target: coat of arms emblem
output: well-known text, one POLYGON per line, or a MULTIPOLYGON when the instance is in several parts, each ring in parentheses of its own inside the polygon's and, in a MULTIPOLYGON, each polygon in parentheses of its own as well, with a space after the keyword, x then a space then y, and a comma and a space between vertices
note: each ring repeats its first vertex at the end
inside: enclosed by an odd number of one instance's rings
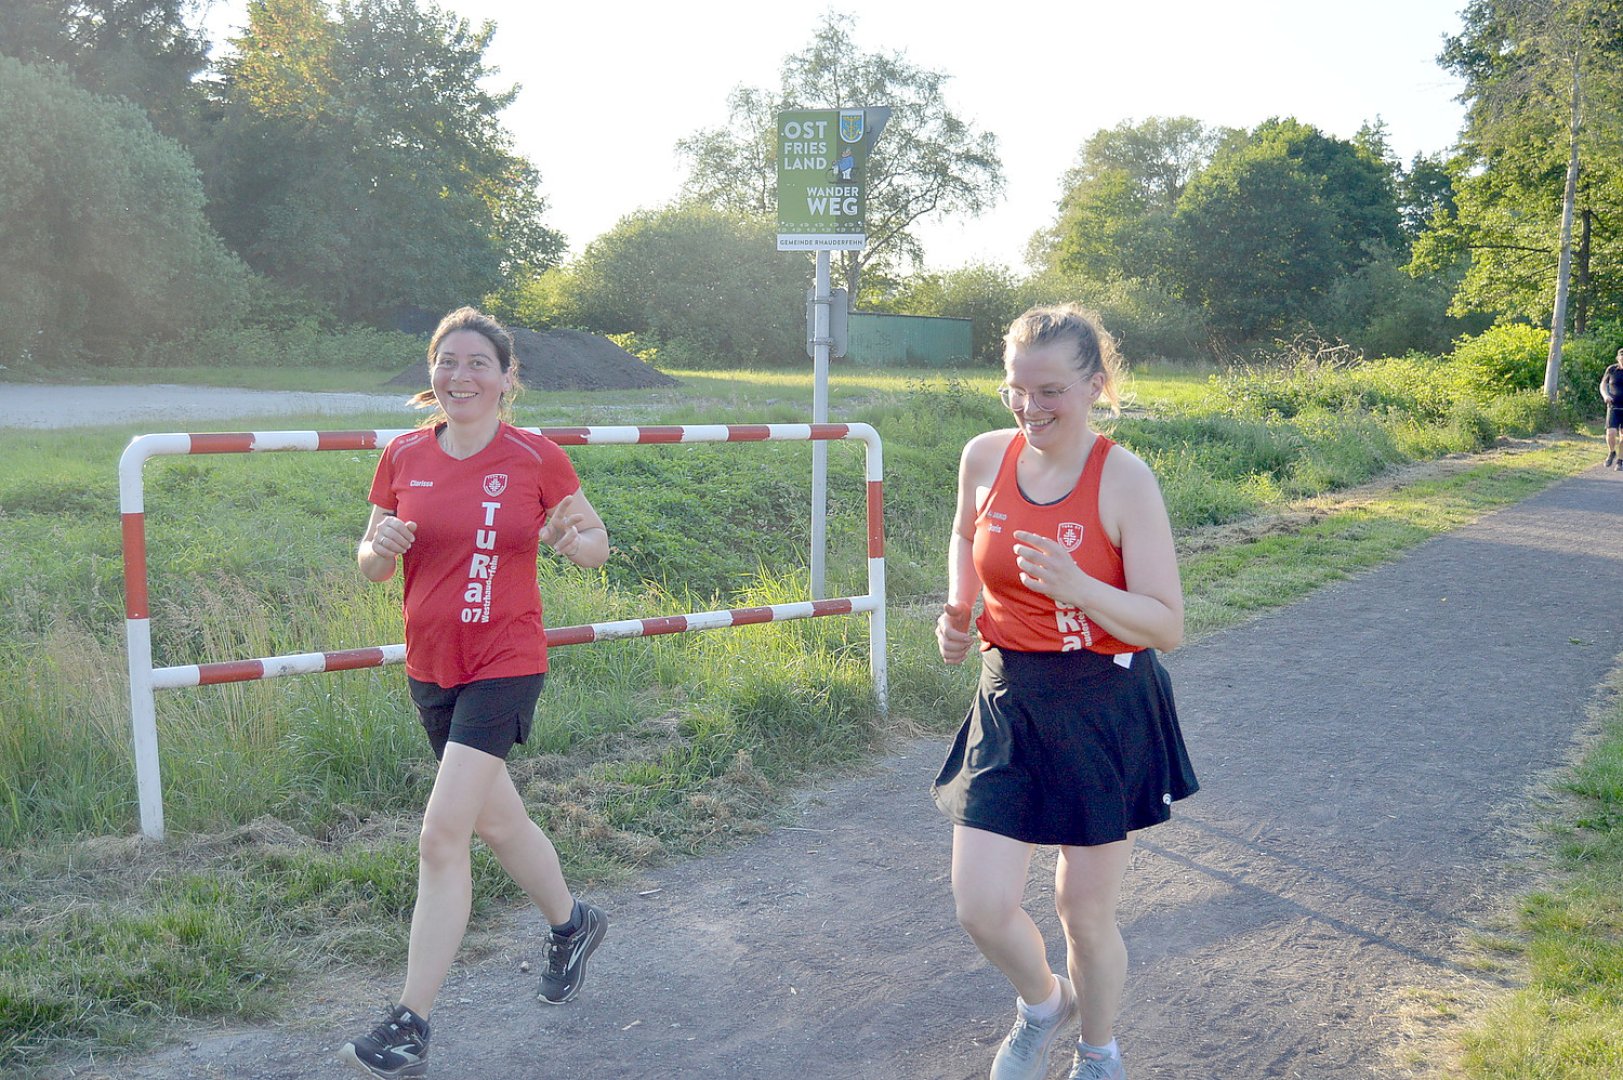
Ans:
POLYGON ((861 141, 865 130, 865 119, 863 109, 841 110, 839 116, 839 132, 842 143, 856 143, 861 141))

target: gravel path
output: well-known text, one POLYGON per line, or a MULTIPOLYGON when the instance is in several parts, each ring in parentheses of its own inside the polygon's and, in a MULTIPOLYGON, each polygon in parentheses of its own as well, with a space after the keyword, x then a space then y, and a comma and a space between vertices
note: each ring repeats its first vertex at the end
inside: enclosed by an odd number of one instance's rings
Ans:
POLYGON ((157 430, 177 430, 183 421, 303 414, 348 414, 362 412, 409 412, 405 405, 406 395, 248 390, 195 386, 155 385, 70 386, 0 383, 0 428, 54 428, 152 422, 157 430))
MULTIPOLYGON (((1529 884, 1527 822, 1539 813, 1544 780, 1582 744, 1587 704, 1621 650, 1615 583, 1623 569, 1623 476, 1594 470, 1419 548, 1401 560, 1177 652, 1168 660, 1203 792, 1179 806, 1172 823, 1143 834, 1128 879, 1122 922, 1133 960, 1120 1037, 1133 1080, 1361 1079, 1404 1075, 1393 1057, 1410 991, 1482 983, 1461 960, 1460 944, 1529 884)), ((541 1007, 520 962, 539 963, 538 918, 516 911, 497 928, 493 953, 454 971, 435 1016, 434 1078, 684 1078, 954 1080, 983 1077, 1012 1013, 1012 994, 955 925, 947 880, 948 830, 926 793, 943 748, 935 739, 902 746, 867 774, 804 795, 797 824, 715 856, 652 870, 638 883, 592 895, 615 919, 581 999, 566 1008, 541 1007)), ((192 1032, 184 1044, 76 1077, 311 1079, 344 1075, 330 1055, 394 988, 398 973, 322 991, 274 1028, 192 1032)), ((1031 909, 1057 944, 1046 857, 1032 877, 1031 909)))

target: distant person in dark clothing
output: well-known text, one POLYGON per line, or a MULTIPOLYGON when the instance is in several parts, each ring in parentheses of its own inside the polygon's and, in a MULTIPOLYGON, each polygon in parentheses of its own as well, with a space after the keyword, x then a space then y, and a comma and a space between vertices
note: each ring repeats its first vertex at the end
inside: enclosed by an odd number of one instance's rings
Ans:
POLYGON ((1623 460, 1619 460, 1620 442, 1623 442, 1623 349, 1619 349, 1613 364, 1606 369, 1600 382, 1600 392, 1607 406, 1606 437, 1609 454, 1604 465, 1623 471, 1623 460))

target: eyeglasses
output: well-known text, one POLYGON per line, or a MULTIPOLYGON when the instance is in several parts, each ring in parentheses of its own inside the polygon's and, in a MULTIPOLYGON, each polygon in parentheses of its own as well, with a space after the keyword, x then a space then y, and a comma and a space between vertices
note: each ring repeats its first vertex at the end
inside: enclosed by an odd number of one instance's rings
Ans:
POLYGON ((999 387, 997 392, 1004 405, 1011 409, 1021 409, 1032 406, 1043 412, 1052 411, 1060 402, 1062 396, 1087 378, 1085 376, 1062 388, 1042 388, 1035 391, 1030 391, 1006 385, 999 387))

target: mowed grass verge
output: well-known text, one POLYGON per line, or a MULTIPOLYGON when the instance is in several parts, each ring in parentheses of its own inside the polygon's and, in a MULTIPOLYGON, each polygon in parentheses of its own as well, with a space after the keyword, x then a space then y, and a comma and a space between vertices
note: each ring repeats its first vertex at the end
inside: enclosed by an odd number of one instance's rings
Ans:
MULTIPOLYGON (((0 434, 15 479, 0 488, 0 668, 12 695, 0 735, 0 1065, 32 1066, 67 1044, 125 1045, 163 1016, 266 1016, 312 969, 398 959, 414 890, 414 824, 432 774, 396 672, 364 672, 166 693, 159 700, 171 843, 157 851, 135 841, 123 680, 114 462, 129 432, 0 434)), ((602 880, 768 827, 787 787, 883 745, 866 674, 866 629, 858 618, 823 620, 560 650, 531 746, 514 760, 514 774, 578 880, 602 880)), ((149 466, 149 529, 159 664, 398 641, 398 592, 360 584, 349 562, 374 456, 336 454, 169 460, 149 466)), ((738 448, 591 448, 576 459, 620 549, 612 571, 598 574, 543 567, 550 624, 804 599, 805 445, 756 446, 747 461, 738 448)), ((970 434, 1004 422, 986 377, 884 387, 845 406, 886 436, 893 724, 904 731, 945 730, 960 715, 972 672, 939 664, 931 632, 958 449, 970 434)), ((1184 561, 1192 628, 1210 629, 1280 603, 1587 466, 1593 439, 1495 458, 1418 490, 1325 505, 1311 525, 1200 550, 1184 561)), ((1254 460, 1221 442, 1231 427, 1217 424, 1164 449, 1124 422, 1121 438, 1181 464, 1167 495, 1182 534, 1201 523, 1285 506, 1279 495, 1312 479, 1269 443, 1254 460), (1193 495, 1226 483, 1222 507, 1193 495), (1198 473, 1229 459, 1230 475, 1198 473)), ((862 498, 857 448, 835 446, 831 455, 831 591, 862 592, 862 498)), ((761 419, 706 394, 634 423, 761 419)), ((480 851, 475 883, 480 910, 515 899, 493 861, 480 851)), ((545 400, 528 403, 523 423, 562 423, 545 400)), ((1380 463, 1362 452, 1339 474, 1365 479, 1380 463)), ((736 377, 731 391, 751 407, 772 408, 736 377)), ((771 392, 810 397, 804 384, 771 392)))
POLYGON ((1412 1059, 1430 1064, 1426 1075, 1471 1080, 1612 1080, 1623 1075, 1623 668, 1621 664, 1612 674, 1595 709, 1596 735, 1578 762, 1554 784, 1560 797, 1553 817, 1544 822, 1542 885, 1516 901, 1504 931, 1478 936, 1466 961, 1492 975, 1494 988, 1509 980, 1517 987, 1469 994, 1434 992, 1416 995, 1410 1011, 1435 1035, 1409 1048, 1412 1059))

